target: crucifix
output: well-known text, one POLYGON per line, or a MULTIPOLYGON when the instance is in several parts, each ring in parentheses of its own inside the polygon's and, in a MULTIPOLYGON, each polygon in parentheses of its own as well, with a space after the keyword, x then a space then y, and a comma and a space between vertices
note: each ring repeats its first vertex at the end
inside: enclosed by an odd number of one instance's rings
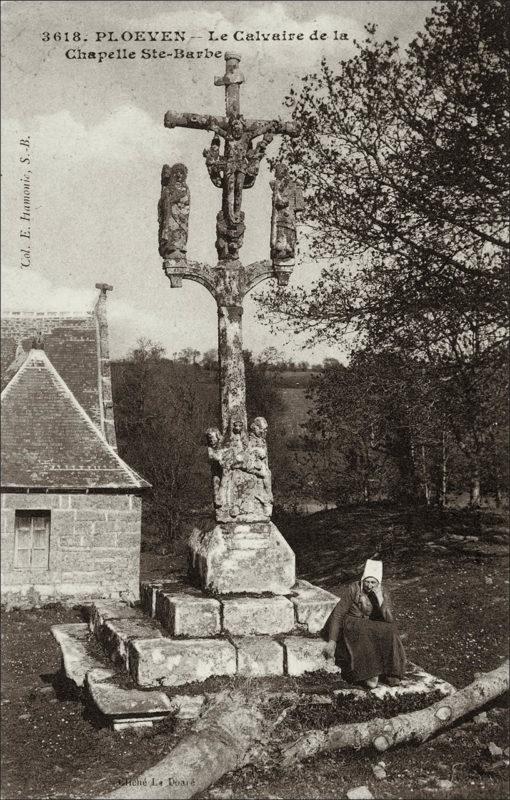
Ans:
MULTIPOLYGON (((296 123, 271 120, 245 119, 240 111, 240 87, 245 78, 239 69, 240 55, 225 53, 226 71, 224 76, 215 78, 215 85, 225 87, 226 116, 218 116, 168 111, 163 122, 167 128, 181 127, 211 131, 213 135, 211 146, 203 151, 211 183, 222 190, 222 203, 216 224, 218 263, 214 266, 186 259, 187 227, 190 197, 186 184, 187 168, 181 164, 163 168, 161 201, 159 205, 160 253, 164 260, 163 267, 172 287, 181 287, 183 278, 197 281, 207 288, 216 300, 218 311, 218 346, 221 420, 222 436, 230 435, 234 422, 246 429, 245 381, 242 348, 242 318, 244 297, 258 282, 275 276, 281 286, 287 283, 294 264, 293 253, 284 252, 281 259, 275 251, 272 260, 258 261, 245 267, 239 260, 239 251, 243 243, 244 213, 241 209, 243 190, 254 186, 262 157, 274 134, 296 135, 298 131, 296 123), (224 153, 219 151, 223 139, 224 153)), ((293 209, 300 210, 299 204, 294 203, 293 209)))

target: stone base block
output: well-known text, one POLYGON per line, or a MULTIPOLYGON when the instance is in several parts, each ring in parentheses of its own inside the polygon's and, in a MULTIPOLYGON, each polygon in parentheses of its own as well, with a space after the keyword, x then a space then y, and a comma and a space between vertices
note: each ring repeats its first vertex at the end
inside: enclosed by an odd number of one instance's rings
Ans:
POLYGON ((156 607, 158 619, 173 636, 202 637, 214 636, 221 632, 220 610, 220 604, 216 599, 205 597, 197 597, 185 594, 167 594, 158 592, 156 607))
POLYGON ((133 723, 150 722, 162 719, 173 711, 172 704, 166 694, 158 691, 147 692, 136 689, 125 689, 108 682, 104 675, 102 670, 91 670, 87 675, 87 687, 91 698, 97 710, 118 730, 133 723))
POLYGON ((152 728, 155 720, 152 719, 148 720, 139 720, 134 718, 132 719, 126 719, 120 722, 113 722, 113 730, 116 732, 121 732, 125 730, 131 730, 141 728, 152 728))
MULTIPOLYGON (((447 682, 423 670, 414 664, 409 662, 406 673, 399 685, 391 687, 381 681, 375 689, 370 690, 370 694, 380 699, 387 697, 399 698, 406 695, 421 694, 431 694, 437 691, 446 696, 453 694, 456 690, 454 686, 447 682)), ((366 697, 366 690, 355 686, 347 688, 335 689, 333 693, 336 696, 366 697)))
POLYGON ((142 615, 140 611, 124 603, 112 600, 98 600, 93 603, 90 609, 89 626, 90 629, 99 639, 102 625, 108 620, 133 619, 143 619, 142 615))
POLYGON ((339 601, 339 598, 331 593, 304 580, 299 580, 293 588, 292 593, 291 600, 294 605, 296 614, 296 621, 306 629, 310 633, 317 633, 322 630, 328 619, 331 613, 339 601))
POLYGON ((199 695, 177 695, 171 698, 170 702, 171 706, 171 713, 176 719, 183 720, 197 719, 203 711, 207 701, 205 694, 199 695))
POLYGON ((340 668, 330 659, 326 659, 324 655, 324 650, 325 642, 320 639, 310 639, 296 636, 285 638, 283 642, 286 654, 286 671, 288 675, 293 676, 301 675, 306 672, 312 672, 323 670, 328 672, 340 674, 340 668))
POLYGON ((112 659, 114 663, 119 663, 127 670, 129 670, 129 642, 134 639, 149 639, 162 638, 162 633, 154 627, 149 620, 139 619, 113 619, 105 622, 102 626, 98 637, 107 655, 112 659))
POLYGON ((142 581, 140 584, 140 602, 142 610, 146 614, 153 617, 156 615, 156 598, 158 590, 162 588, 163 582, 158 582, 142 581))
POLYGON ((225 639, 198 639, 174 640, 162 638, 150 640, 133 640, 129 646, 129 661, 131 675, 139 686, 176 686, 191 682, 202 681, 213 675, 234 675, 236 671, 236 651, 233 645, 225 639))
POLYGON ((242 676, 253 677, 260 677, 283 674, 283 657, 284 653, 282 645, 278 642, 269 638, 248 637, 234 640, 238 656, 238 667, 237 674, 242 676))
POLYGON ((218 524, 213 530, 205 532, 194 530, 189 540, 190 570, 192 576, 202 589, 218 594, 246 593, 259 594, 267 592, 279 595, 288 594, 295 581, 295 557, 292 550, 274 524, 270 522, 222 525, 218 524))
POLYGON ((89 653, 87 645, 89 641, 89 626, 85 623, 73 623, 51 626, 51 633, 61 648, 62 662, 62 668, 67 678, 80 688, 84 686, 87 673, 90 669, 102 668, 103 664, 96 658, 89 653))
POLYGON ((265 635, 283 633, 291 631, 295 624, 293 604, 286 597, 278 597, 258 598, 246 597, 229 599, 221 601, 223 612, 223 631, 235 636, 265 635))

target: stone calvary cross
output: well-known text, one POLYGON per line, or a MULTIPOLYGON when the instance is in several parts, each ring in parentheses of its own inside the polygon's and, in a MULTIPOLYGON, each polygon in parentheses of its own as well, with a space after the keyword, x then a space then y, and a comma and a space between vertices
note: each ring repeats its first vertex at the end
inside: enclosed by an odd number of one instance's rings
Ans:
MULTIPOLYGON (((186 257, 190 195, 186 182, 187 170, 184 164, 164 165, 161 177, 162 188, 158 207, 159 229, 159 251, 171 286, 181 286, 183 278, 198 281, 214 296, 218 306, 222 430, 210 428, 207 433, 215 513, 214 526, 195 527, 188 540, 188 576, 193 586, 203 591, 178 591, 164 579, 141 584, 142 608, 161 623, 162 633, 131 618, 132 609, 123 604, 116 606, 116 622, 128 624, 129 646, 130 670, 136 683, 144 689, 181 686, 213 677, 254 679, 253 691, 258 692, 257 678, 274 675, 296 677, 307 671, 339 671, 324 658, 324 641, 318 636, 339 598, 305 581, 296 581, 295 554, 272 520, 272 492, 266 445, 267 421, 257 416, 247 430, 241 332, 243 296, 260 281, 273 275, 284 285, 292 269, 296 242, 296 212, 302 208, 302 200, 285 164, 279 163, 274 170, 270 247, 271 259, 244 267, 238 259, 245 221, 241 206, 243 190, 253 186, 265 148, 274 133, 296 134, 296 128, 289 123, 244 120, 239 111, 239 92, 243 77, 239 71, 239 56, 226 54, 226 76, 215 81, 226 89, 226 117, 213 117, 167 112, 164 124, 209 130, 215 137, 205 153, 206 166, 213 184, 222 190, 222 206, 217 218, 217 266, 188 261, 186 257), (221 138, 226 145, 220 153, 221 138)), ((80 654, 84 644, 56 626, 52 633, 80 654)), ((138 716, 159 718, 169 711, 155 697, 151 710, 138 716)), ((118 708, 128 709, 133 720, 131 692, 118 708)), ((93 613, 101 620, 105 612, 97 606, 93 613)), ((126 711, 120 724, 126 726, 126 711)))
POLYGON ((218 310, 218 339, 221 427, 207 430, 208 455, 211 469, 216 524, 212 530, 193 532, 189 541, 190 574, 203 590, 217 594, 264 592, 281 595, 295 583, 295 560, 293 552, 271 520, 273 499, 266 441, 267 421, 257 416, 247 427, 245 380, 242 346, 243 299, 249 290, 266 278, 277 277, 279 284, 286 284, 293 267, 296 238, 295 212, 302 209, 300 193, 288 174, 287 165, 279 164, 275 170, 271 227, 271 260, 258 261, 245 267, 238 258, 245 228, 242 208, 242 191, 254 185, 262 158, 274 134, 297 135, 295 123, 245 119, 240 112, 240 86, 245 80, 239 69, 240 56, 226 53, 226 74, 214 82, 225 87, 226 115, 220 117, 168 111, 165 116, 165 126, 207 130, 213 133, 212 145, 204 150, 205 163, 213 185, 222 190, 222 205, 216 219, 216 244, 218 263, 214 266, 188 260, 186 256, 190 194, 186 183, 187 169, 184 164, 164 165, 161 176, 162 190, 158 207, 159 229, 159 252, 164 260, 163 267, 172 287, 181 286, 183 278, 200 282, 215 298, 218 310))
POLYGON ((244 295, 265 278, 277 277, 279 285, 286 285, 294 263, 293 258, 275 258, 256 262, 244 267, 238 257, 245 228, 241 207, 243 190, 254 185, 261 159, 274 134, 297 135, 297 124, 289 122, 244 119, 240 112, 240 87, 245 78, 239 69, 240 55, 225 53, 226 71, 224 76, 215 78, 215 85, 225 87, 226 116, 214 116, 168 111, 163 122, 167 128, 181 127, 211 131, 214 135, 210 149, 203 150, 212 184, 222 189, 222 207, 217 216, 217 240, 218 264, 214 266, 187 260, 186 253, 189 194, 185 182, 187 171, 184 165, 163 168, 162 181, 163 189, 159 207, 160 227, 160 253, 164 259, 163 267, 172 287, 181 287, 183 278, 197 281, 207 288, 216 300, 218 311, 218 344, 221 422, 223 435, 228 434, 237 420, 246 430, 246 408, 244 366, 242 351, 242 319, 244 295), (224 139, 224 154, 220 155, 220 140, 224 139), (253 147, 254 138, 261 136, 261 140, 253 147))

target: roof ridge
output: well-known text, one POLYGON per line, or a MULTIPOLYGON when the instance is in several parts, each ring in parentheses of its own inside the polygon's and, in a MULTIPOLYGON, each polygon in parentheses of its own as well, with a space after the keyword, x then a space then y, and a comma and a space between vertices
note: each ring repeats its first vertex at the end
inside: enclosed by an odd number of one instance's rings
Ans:
POLYGON ((20 375, 24 372, 27 367, 27 364, 32 360, 31 355, 32 357, 33 347, 28 352, 26 358, 19 368, 14 374, 13 376, 3 389, 0 395, 0 401, 4 400, 7 394, 12 387, 14 385, 18 382, 20 375))
POLYGON ((56 317, 63 318, 67 317, 74 318, 86 318, 92 316, 94 313, 93 309, 91 310, 59 311, 47 311, 43 312, 39 311, 19 310, 15 310, 3 309, 0 314, 0 318, 8 318, 12 317, 21 318, 28 318, 37 317, 41 318, 48 317, 56 317))
POLYGON ((102 445, 114 458, 135 486, 144 480, 132 468, 128 466, 103 436, 101 432, 94 423, 78 401, 70 389, 51 362, 44 350, 32 348, 29 352, 25 361, 1 393, 0 400, 4 400, 9 390, 18 382, 19 378, 28 367, 35 362, 36 358, 40 358, 48 370, 53 379, 63 390, 81 416, 96 435, 102 445))

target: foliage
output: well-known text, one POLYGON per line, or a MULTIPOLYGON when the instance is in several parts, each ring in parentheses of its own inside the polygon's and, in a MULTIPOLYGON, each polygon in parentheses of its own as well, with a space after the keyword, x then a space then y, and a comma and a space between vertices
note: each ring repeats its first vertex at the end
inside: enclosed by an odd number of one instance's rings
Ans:
POLYGON ((268 309, 297 332, 307 332, 309 341, 341 342, 355 351, 400 353, 405 362, 421 364, 434 388, 434 414, 449 423, 449 432, 466 458, 474 503, 478 502, 481 464, 494 444, 504 402, 497 386, 506 385, 504 365, 508 310, 507 296, 508 122, 508 46, 503 4, 497 0, 446 0, 426 19, 425 28, 402 54, 397 40, 377 42, 375 28, 367 26, 368 36, 351 59, 341 62, 335 70, 324 60, 319 73, 305 76, 299 96, 291 89, 287 102, 294 103, 293 117, 301 123, 301 136, 285 141, 281 154, 305 189, 309 256, 327 261, 321 277, 312 290, 288 289, 263 297, 264 319, 268 309))
POLYGON ((201 361, 201 366, 205 369, 214 370, 218 371, 218 354, 216 349, 213 348, 206 351, 203 355, 201 361))
POLYGON ((245 370, 246 388, 247 412, 249 419, 260 415, 267 419, 270 429, 274 427, 277 417, 283 412, 283 403, 278 392, 274 374, 270 370, 269 362, 259 357, 256 362, 250 350, 244 350, 243 353, 245 370))
MULTIPOLYGON (((308 392, 311 404, 308 421, 296 453, 304 487, 313 480, 316 497, 328 501, 352 502, 391 498, 445 505, 448 493, 463 492, 470 467, 470 450, 455 446, 464 439, 455 428, 461 418, 454 384, 423 362, 403 356, 401 352, 384 351, 379 354, 366 350, 355 353, 348 367, 340 364, 328 367, 312 381, 308 392)), ((500 369, 495 381, 480 386, 479 395, 484 401, 486 439, 479 464, 481 487, 485 493, 493 492, 499 502, 502 487, 508 483, 508 472, 503 459, 505 449, 504 436, 507 431, 504 397, 504 370, 500 369)))
MULTIPOLYGON (((340 63, 336 75, 324 59, 319 74, 305 75, 301 92, 295 101, 293 116, 301 124, 301 136, 284 142, 282 153, 307 192, 306 210, 311 256, 339 261, 364 258, 369 277, 381 272, 379 286, 392 300, 386 335, 399 325, 400 312, 408 312, 412 302, 428 309, 437 292, 449 287, 448 301, 455 297, 458 311, 481 305, 494 321, 500 321, 505 308, 500 294, 505 272, 500 253, 508 250, 507 229, 508 185, 506 174, 509 153, 506 104, 508 93, 508 53, 502 3, 492 0, 448 0, 431 14, 424 34, 419 34, 402 58, 397 40, 377 43, 373 26, 354 58, 340 63), (401 304, 395 308, 397 289, 401 304)), ((341 324, 369 311, 369 301, 377 295, 353 292, 335 292, 328 298, 325 283, 311 313, 313 321, 327 298, 330 323, 341 324)), ((339 266, 343 279, 350 278, 349 267, 339 266)), ((356 290, 364 283, 359 274, 354 284, 356 290)), ((379 321, 385 297, 374 320, 379 321)))
POLYGON ((163 537, 171 540, 179 534, 184 519, 191 509, 200 509, 209 502, 209 478, 205 450, 204 430, 216 417, 216 406, 198 379, 196 370, 182 363, 173 363, 163 358, 164 348, 146 339, 140 339, 126 361, 115 364, 113 374, 113 384, 119 452, 153 487, 147 505, 150 523, 163 537))

